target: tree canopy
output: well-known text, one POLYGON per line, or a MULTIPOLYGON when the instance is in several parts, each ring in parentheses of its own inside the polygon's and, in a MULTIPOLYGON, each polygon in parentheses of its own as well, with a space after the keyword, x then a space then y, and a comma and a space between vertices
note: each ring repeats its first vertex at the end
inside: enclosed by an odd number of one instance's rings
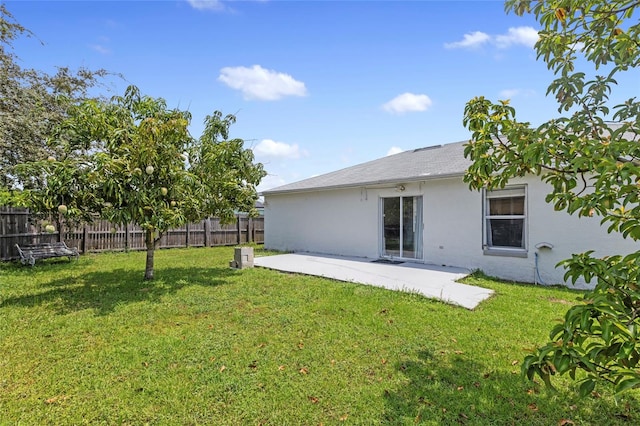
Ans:
POLYGON ((69 116, 51 136, 66 154, 59 158, 50 157, 36 162, 24 163, 16 167, 30 207, 39 212, 61 213, 68 219, 90 220, 97 215, 116 224, 135 223, 144 229, 147 252, 145 279, 152 279, 154 274, 154 251, 164 231, 214 215, 230 222, 237 210, 255 214, 256 187, 265 174, 263 166, 254 162, 253 151, 244 148, 242 139, 229 139, 229 129, 236 117, 218 112, 206 117, 204 132, 198 140, 187 131, 192 117, 187 111, 167 108, 165 100, 142 95, 137 87, 131 85, 122 96, 115 96, 109 101, 90 99, 69 109, 69 116))
MULTIPOLYGON (((537 55, 555 75, 546 92, 557 100, 560 116, 533 128, 529 122, 516 120, 516 111, 507 100, 493 102, 483 97, 474 98, 465 106, 464 123, 472 133, 472 138, 465 148, 465 155, 473 161, 464 178, 473 189, 503 187, 513 178, 533 174, 549 184, 550 191, 545 199, 556 208, 578 216, 598 216, 610 232, 620 233, 620 238, 640 239, 640 105, 636 96, 611 106, 612 94, 619 92, 616 77, 626 72, 637 73, 640 57, 640 25, 634 15, 640 2, 629 0, 547 0, 539 1, 507 0, 505 10, 519 14, 533 14, 541 28, 535 48, 537 55)), ((629 254, 615 254, 602 258, 595 257, 592 250, 562 262, 566 270, 565 279, 574 283, 580 278, 596 286, 567 312, 563 321, 552 329, 549 342, 524 358, 523 371, 530 380, 538 376, 551 386, 550 376, 567 373, 580 380, 580 394, 588 395, 598 382, 612 383, 616 392, 640 387, 640 252, 629 254)))
POLYGON ((56 156, 60 154, 59 146, 48 143, 48 138, 54 127, 66 118, 69 107, 88 97, 88 90, 98 84, 108 73, 104 70, 93 71, 83 68, 74 72, 67 67, 60 67, 53 76, 41 71, 21 67, 17 56, 13 51, 12 42, 21 36, 34 36, 31 32, 18 23, 4 5, 0 3, 0 186, 6 190, 14 186, 13 166, 24 162, 40 160, 52 155, 56 156))

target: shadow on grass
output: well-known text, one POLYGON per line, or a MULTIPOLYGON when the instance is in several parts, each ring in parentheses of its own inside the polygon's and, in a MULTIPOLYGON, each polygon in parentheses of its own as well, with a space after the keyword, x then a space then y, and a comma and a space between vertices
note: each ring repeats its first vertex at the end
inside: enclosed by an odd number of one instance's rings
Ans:
POLYGON ((386 408, 383 418, 384 424, 466 424, 470 425, 503 424, 579 424, 586 419, 593 420, 597 424, 635 424, 640 416, 640 404, 636 398, 628 394, 626 403, 616 403, 613 399, 591 398, 581 400, 570 389, 561 394, 539 387, 520 376, 520 365, 513 366, 513 372, 498 372, 483 364, 464 355, 435 353, 424 349, 416 358, 399 363, 396 367, 408 380, 403 387, 395 392, 385 392, 386 408), (572 419, 576 423, 562 423, 562 419, 572 419))
POLYGON ((93 272, 57 279, 36 287, 36 291, 4 299, 0 304, 0 309, 11 306, 33 307, 38 306, 47 306, 57 314, 65 314, 86 309, 93 309, 96 315, 105 315, 111 313, 117 305, 146 301, 157 302, 163 297, 174 293, 183 288, 194 285, 211 287, 227 284, 229 277, 235 273, 228 268, 213 268, 164 268, 156 272, 156 278, 150 282, 141 279, 142 273, 138 270, 115 269, 110 271, 93 272))

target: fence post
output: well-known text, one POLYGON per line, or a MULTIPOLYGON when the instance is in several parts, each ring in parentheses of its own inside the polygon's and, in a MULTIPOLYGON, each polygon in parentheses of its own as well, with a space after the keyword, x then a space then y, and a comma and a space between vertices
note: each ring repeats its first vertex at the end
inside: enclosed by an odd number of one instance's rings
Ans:
POLYGON ((190 230, 189 223, 187 223, 186 226, 186 246, 188 249, 190 242, 190 230))
POLYGON ((254 241, 253 230, 253 225, 252 218, 250 217, 248 217, 247 232, 247 242, 250 243, 254 241))
POLYGON ((128 251, 129 251, 130 245, 129 224, 126 224, 124 228, 125 230, 125 250, 128 251))
POLYGON ((238 245, 241 244, 241 224, 240 215, 238 214, 236 214, 237 224, 237 243, 238 245))
POLYGON ((211 240, 210 236, 211 226, 210 219, 208 216, 204 221, 204 246, 208 248, 211 244, 211 240))
POLYGON ((83 254, 87 252, 88 229, 86 222, 83 227, 82 239, 82 243, 81 245, 83 254))

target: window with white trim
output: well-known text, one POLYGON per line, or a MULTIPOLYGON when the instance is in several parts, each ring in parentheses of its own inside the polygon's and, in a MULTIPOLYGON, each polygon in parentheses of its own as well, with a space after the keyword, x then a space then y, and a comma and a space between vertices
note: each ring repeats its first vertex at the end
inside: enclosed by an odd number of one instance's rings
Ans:
POLYGON ((498 190, 485 190, 484 219, 484 245, 485 251, 503 251, 507 253, 511 251, 524 253, 526 249, 526 187, 510 187, 498 190))

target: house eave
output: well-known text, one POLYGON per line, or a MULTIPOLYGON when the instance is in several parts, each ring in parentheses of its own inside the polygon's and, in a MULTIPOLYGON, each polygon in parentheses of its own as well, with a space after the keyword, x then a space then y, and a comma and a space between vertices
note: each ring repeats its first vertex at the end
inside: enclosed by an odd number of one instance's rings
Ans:
POLYGON ((418 182, 460 177, 464 176, 464 172, 457 172, 455 173, 432 175, 426 175, 403 178, 397 178, 385 180, 370 181, 346 184, 326 186, 295 189, 276 190, 271 190, 263 191, 258 194, 261 196, 278 195, 302 193, 336 190, 367 187, 391 186, 403 183, 418 182))

